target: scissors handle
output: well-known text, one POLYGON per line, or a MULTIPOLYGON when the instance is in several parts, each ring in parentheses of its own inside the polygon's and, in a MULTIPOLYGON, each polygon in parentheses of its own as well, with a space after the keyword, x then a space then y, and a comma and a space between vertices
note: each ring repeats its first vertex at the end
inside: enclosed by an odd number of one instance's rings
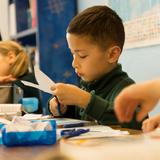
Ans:
POLYGON ((61 107, 60 106, 60 102, 58 100, 57 96, 55 96, 58 106, 57 107, 59 116, 62 116, 61 107))

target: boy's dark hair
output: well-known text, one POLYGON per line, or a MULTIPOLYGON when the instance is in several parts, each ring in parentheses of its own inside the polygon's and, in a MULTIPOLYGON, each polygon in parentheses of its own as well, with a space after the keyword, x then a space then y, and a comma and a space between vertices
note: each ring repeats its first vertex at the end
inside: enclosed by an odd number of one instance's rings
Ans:
POLYGON ((121 49, 122 51, 123 47, 125 38, 124 27, 121 19, 117 14, 117 13, 108 7, 106 6, 94 6, 89 8, 88 8, 80 13, 72 19, 67 29, 67 32, 71 34, 74 34, 82 36, 89 36, 89 37, 93 42, 97 43, 100 47, 100 48, 105 50, 111 46, 112 45, 118 45, 121 49))

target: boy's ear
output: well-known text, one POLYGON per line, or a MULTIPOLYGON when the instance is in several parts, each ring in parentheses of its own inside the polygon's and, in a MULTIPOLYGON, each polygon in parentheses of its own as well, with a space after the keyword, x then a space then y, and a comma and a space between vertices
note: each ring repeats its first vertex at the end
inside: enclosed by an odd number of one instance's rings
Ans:
POLYGON ((108 61, 109 63, 113 63, 117 62, 121 53, 121 50, 119 46, 114 46, 110 48, 109 48, 107 56, 108 56, 108 61))

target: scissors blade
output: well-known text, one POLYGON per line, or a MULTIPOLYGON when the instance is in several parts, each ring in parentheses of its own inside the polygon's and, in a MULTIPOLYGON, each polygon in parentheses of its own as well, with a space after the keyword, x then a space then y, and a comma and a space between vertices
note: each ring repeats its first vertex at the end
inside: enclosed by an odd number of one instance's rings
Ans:
POLYGON ((44 89, 45 88, 41 88, 41 86, 30 82, 21 80, 21 81, 24 85, 36 88, 43 91, 47 93, 53 94, 51 90, 46 88, 44 89))

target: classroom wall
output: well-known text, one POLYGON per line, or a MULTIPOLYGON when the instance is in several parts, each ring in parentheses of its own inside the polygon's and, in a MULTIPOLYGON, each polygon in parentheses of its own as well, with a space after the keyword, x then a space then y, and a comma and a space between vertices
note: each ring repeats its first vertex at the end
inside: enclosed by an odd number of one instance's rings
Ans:
MULTIPOLYGON (((143 81, 152 79, 160 77, 160 45, 157 45, 153 46, 149 46, 145 47, 137 48, 132 49, 124 50, 120 58, 120 63, 121 63, 123 68, 129 75, 131 77, 137 82, 141 82, 143 81)), ((88 7, 95 5, 103 5, 107 4, 107 0, 98 0, 100 1, 94 0, 91 1, 87 0, 78 0, 78 10, 79 12, 83 10, 88 7)), ((152 116, 158 113, 160 113, 160 104, 158 104, 156 108, 150 113, 150 116, 152 116)))
POLYGON ((107 3, 106 2, 108 1, 104 0, 77 0, 78 8, 78 12, 80 12, 86 8, 87 8, 94 5, 106 5, 107 3))
MULTIPOLYGON (((151 46, 140 48, 131 49, 127 50, 124 50, 120 58, 120 63, 121 63, 123 68, 129 75, 131 77, 137 82, 142 82, 146 80, 150 80, 152 79, 159 78, 160 76, 160 45, 154 45, 156 46, 151 46)), ((158 113, 160 113, 160 104, 158 104, 155 109, 151 112, 150 111, 150 116, 152 116, 158 113)))

